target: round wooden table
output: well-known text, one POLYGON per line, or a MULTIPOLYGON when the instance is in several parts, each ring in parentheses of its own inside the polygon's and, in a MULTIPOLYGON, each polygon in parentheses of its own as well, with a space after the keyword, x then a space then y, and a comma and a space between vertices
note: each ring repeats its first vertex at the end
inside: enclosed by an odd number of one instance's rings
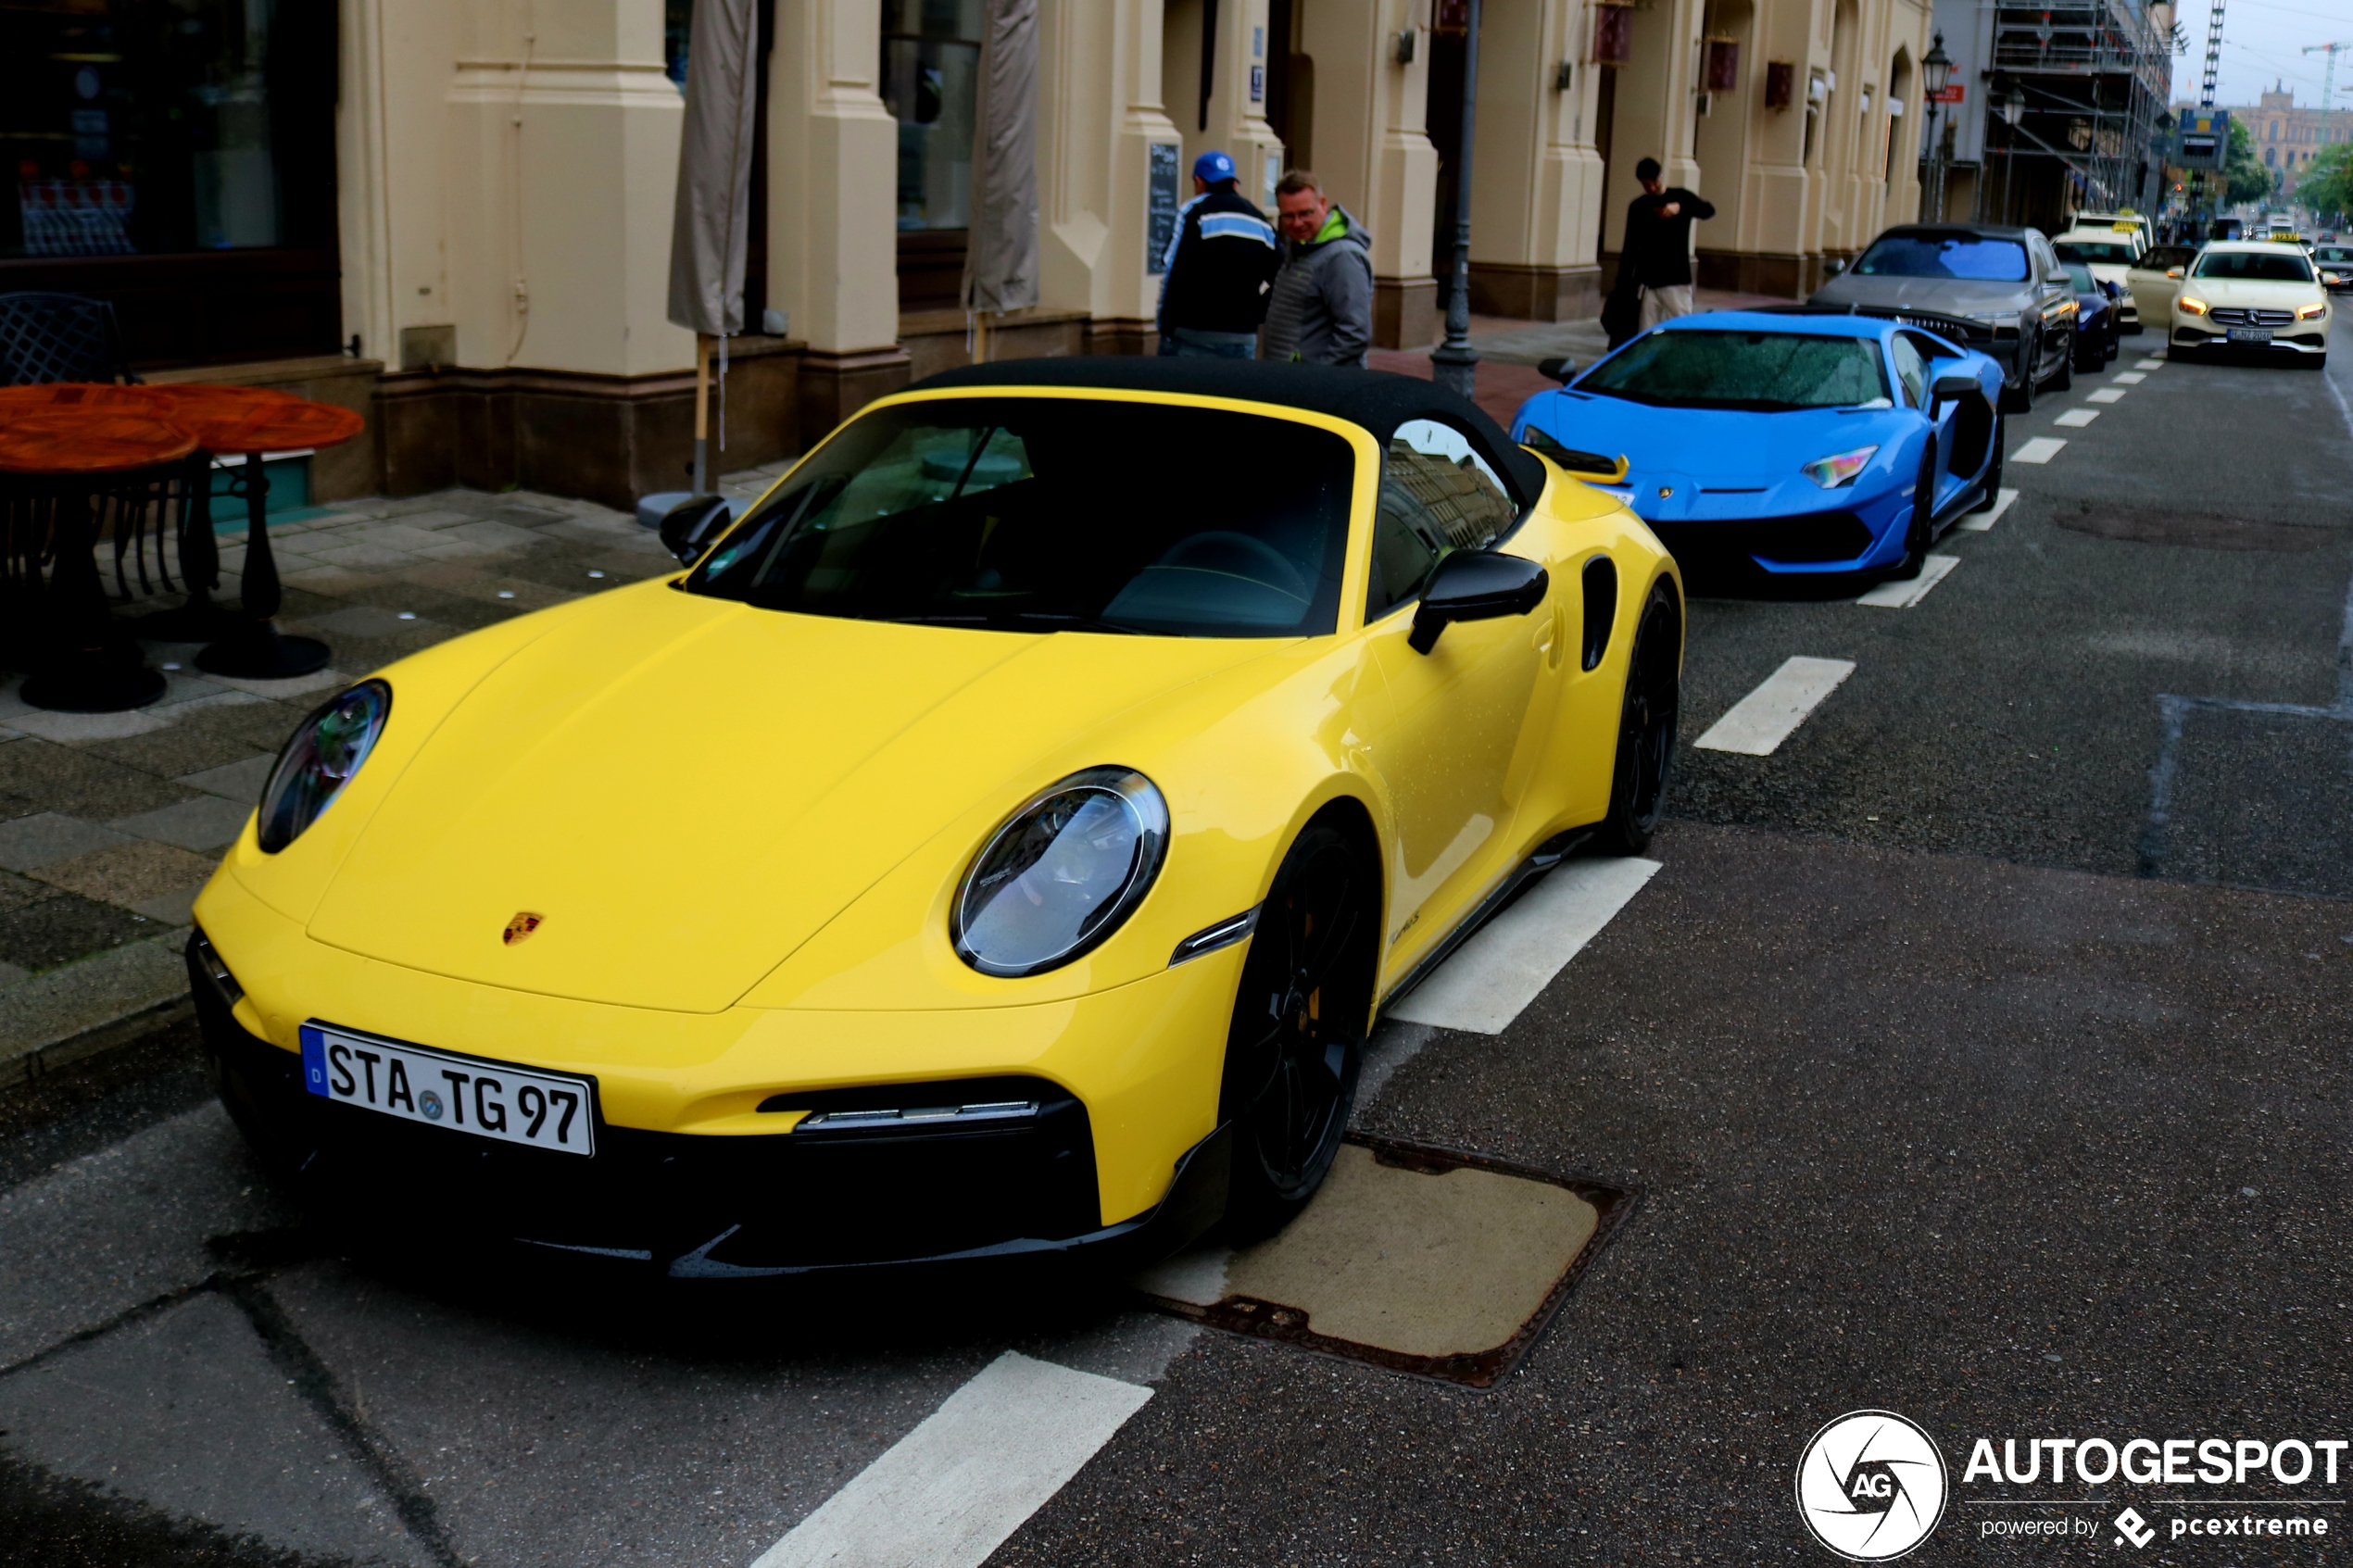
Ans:
MULTIPOLYGON (((269 539, 266 517, 267 479, 261 460, 266 453, 336 445, 361 433, 365 421, 352 410, 265 389, 196 384, 133 388, 158 399, 171 423, 190 432, 208 455, 245 457, 242 472, 232 481, 233 493, 243 492, 248 506, 248 543, 241 581, 241 614, 195 660, 208 672, 253 679, 278 679, 310 673, 325 666, 329 649, 314 639, 283 635, 272 624, 283 594, 269 539)), ((191 607, 199 604, 195 584, 218 582, 208 509, 200 514, 205 525, 182 541, 182 566, 191 582, 191 607)))
POLYGON ((46 591, 37 596, 34 667, 19 694, 31 706, 66 711, 117 712, 153 701, 166 689, 162 673, 144 667, 136 646, 114 627, 95 558, 99 496, 113 486, 187 459, 198 447, 193 433, 159 417, 155 406, 110 398, 77 398, 50 407, 26 407, 33 400, 11 398, 0 421, 0 479, 6 485, 9 519, 29 535, 9 546, 12 557, 35 558, 42 524, 55 531, 54 564, 46 591))

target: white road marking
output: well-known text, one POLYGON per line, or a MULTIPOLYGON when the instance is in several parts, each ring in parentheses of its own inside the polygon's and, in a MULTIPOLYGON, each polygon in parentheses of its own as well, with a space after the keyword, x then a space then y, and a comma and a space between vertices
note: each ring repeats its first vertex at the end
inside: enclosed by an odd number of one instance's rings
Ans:
POLYGON ((1500 1035, 1578 952, 1599 934, 1660 867, 1656 861, 1630 857, 1573 861, 1557 868, 1475 935, 1386 1017, 1400 1021, 1491 1035, 1500 1035))
POLYGON ((1998 489, 1994 506, 1985 512, 1966 514, 1957 525, 1962 530, 1977 532, 1990 532, 1996 522, 2018 499, 2020 491, 2010 488, 1998 489))
POLYGON ((2056 426, 2067 428, 2081 428, 2090 425, 2100 416, 2097 410, 2086 408, 2073 408, 2061 413, 2053 421, 2056 426))
POLYGON ((1800 657, 1791 659, 1693 742, 1694 747, 1755 756, 1769 756, 1794 730, 1856 667, 1852 661, 1800 657))
POLYGON ((2091 403, 2105 405, 2111 405, 2120 402, 2128 395, 2123 388, 2108 387, 2091 392, 2086 400, 2091 403))
POLYGON ((2009 462, 2039 465, 2047 463, 2068 444, 2065 439, 2043 436, 2030 439, 2008 456, 2009 462))
POLYGON ((1151 1397, 1153 1390, 1007 1351, 947 1399, 936 1411, 827 1499, 754 1562, 758 1568, 976 1568, 1083 1466, 1151 1397))
POLYGON ((1902 608, 1914 607, 1945 576, 1961 562, 1957 557, 1931 555, 1925 558, 1919 577, 1909 580, 1892 580, 1882 583, 1856 598, 1854 603, 1873 607, 1902 608))
POLYGON ((2145 381, 2146 377, 2144 372, 2136 370, 2125 370, 2118 372, 2110 378, 2114 383, 2129 385, 2137 384, 2145 381))
POLYGON ((2162 367, 2168 362, 2161 358, 2141 358, 2134 363, 2134 370, 2141 371, 2152 370, 2162 367))

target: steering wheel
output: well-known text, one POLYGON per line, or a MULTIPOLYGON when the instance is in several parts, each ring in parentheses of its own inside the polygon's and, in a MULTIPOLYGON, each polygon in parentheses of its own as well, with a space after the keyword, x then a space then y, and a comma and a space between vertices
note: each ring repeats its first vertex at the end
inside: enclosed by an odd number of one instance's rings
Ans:
POLYGON ((1255 581, 1303 599, 1312 596, 1295 564, 1262 539, 1234 531, 1214 531, 1194 534, 1174 544, 1154 564, 1160 567, 1223 571, 1255 581), (1231 558, 1238 553, 1247 563, 1231 558))

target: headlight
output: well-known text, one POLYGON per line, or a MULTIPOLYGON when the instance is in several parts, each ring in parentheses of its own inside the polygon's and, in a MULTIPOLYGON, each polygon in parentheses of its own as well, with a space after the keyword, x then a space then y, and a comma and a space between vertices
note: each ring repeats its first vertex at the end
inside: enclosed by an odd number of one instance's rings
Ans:
POLYGON ((312 713, 291 735, 263 791, 258 810, 258 840, 263 851, 274 853, 285 847, 325 811, 365 760, 388 718, 392 697, 388 684, 372 679, 349 688, 312 713))
POLYGON ((2324 316, 2328 309, 2327 304, 2323 302, 2298 308, 2296 315, 2298 320, 2314 320, 2324 316))
POLYGON ((1151 782, 1129 768, 1102 766, 1074 774, 1024 803, 988 840, 966 873, 953 905, 951 937, 959 957, 984 974, 1011 978, 1037 973, 1072 961, 1109 937, 1147 895, 1164 857, 1169 820, 1165 801, 1151 782))
POLYGON ((1800 471, 1825 490, 1849 486, 1880 448, 1875 445, 1822 458, 1803 466, 1800 471))
POLYGON ((2183 313, 2193 315, 2205 315, 2208 309, 2207 304, 2203 301, 2191 296, 2184 295, 2177 297, 2176 305, 2183 313))

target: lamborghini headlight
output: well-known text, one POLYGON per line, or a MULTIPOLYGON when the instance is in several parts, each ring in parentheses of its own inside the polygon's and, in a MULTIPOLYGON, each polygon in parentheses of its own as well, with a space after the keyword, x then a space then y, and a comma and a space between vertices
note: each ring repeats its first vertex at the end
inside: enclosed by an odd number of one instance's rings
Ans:
POLYGON ((959 957, 981 973, 1003 977, 1027 976, 1073 961, 1109 937, 1139 904, 1154 881, 1165 854, 1169 827, 1167 804, 1151 781, 1127 767, 1099 767, 1072 775, 1029 799, 989 836, 967 872, 954 899, 950 935, 959 957))
POLYGON ((388 718, 393 695, 386 683, 371 679, 349 688, 313 712, 291 735, 270 777, 259 802, 258 831, 261 849, 273 853, 284 848, 324 812, 364 762, 388 718))
POLYGON ((1824 490, 1850 486, 1879 449, 1879 445, 1874 445, 1818 459, 1802 467, 1801 471, 1824 490))

